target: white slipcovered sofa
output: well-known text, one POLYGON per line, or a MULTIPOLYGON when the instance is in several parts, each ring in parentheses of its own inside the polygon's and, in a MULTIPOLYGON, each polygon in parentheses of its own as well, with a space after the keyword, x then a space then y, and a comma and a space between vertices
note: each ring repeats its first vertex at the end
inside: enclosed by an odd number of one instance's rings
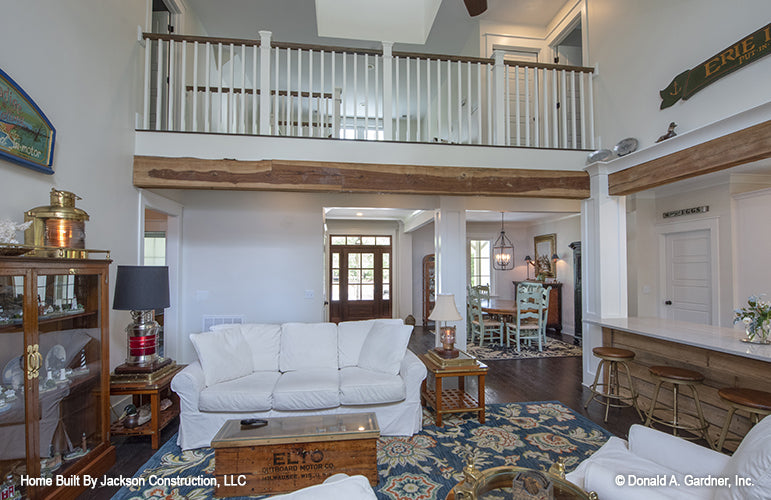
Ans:
POLYGON ((363 412, 375 412, 382 435, 411 435, 421 430, 420 386, 427 373, 424 365, 407 347, 412 328, 397 318, 339 323, 303 323, 230 325, 208 332, 189 335, 199 357, 174 377, 170 386, 180 399, 180 423, 177 443, 184 450, 209 446, 212 438, 227 419, 234 419, 363 412))
POLYGON ((631 425, 628 442, 613 436, 596 452, 565 477, 569 480, 588 491, 594 491, 602 500, 703 499, 728 500, 758 500, 771 498, 771 416, 765 418, 750 430, 732 456, 728 456, 669 434, 639 425, 631 425))

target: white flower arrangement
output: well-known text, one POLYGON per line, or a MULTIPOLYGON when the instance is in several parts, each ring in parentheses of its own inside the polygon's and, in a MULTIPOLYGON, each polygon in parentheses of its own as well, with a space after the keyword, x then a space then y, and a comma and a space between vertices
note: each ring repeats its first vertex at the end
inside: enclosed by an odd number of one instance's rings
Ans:
POLYGON ((19 244, 19 242, 16 238, 16 232, 26 230, 32 223, 32 221, 28 221, 23 223, 16 223, 8 219, 0 219, 0 243, 9 244, 19 244))
POLYGON ((753 341, 757 340, 763 342, 767 341, 771 330, 771 302, 754 295, 748 298, 748 307, 739 308, 734 311, 734 323, 743 322, 749 340, 753 341))

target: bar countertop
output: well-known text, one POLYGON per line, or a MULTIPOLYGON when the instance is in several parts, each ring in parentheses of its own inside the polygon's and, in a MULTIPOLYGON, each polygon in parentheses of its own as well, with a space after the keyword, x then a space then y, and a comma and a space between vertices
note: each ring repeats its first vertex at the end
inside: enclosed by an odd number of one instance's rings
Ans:
POLYGON ((628 318, 604 318, 600 320, 585 320, 589 323, 603 327, 615 329, 653 338, 735 355, 767 362, 771 362, 771 345, 764 345, 742 342, 741 339, 745 337, 745 333, 738 329, 648 317, 630 317, 628 318))

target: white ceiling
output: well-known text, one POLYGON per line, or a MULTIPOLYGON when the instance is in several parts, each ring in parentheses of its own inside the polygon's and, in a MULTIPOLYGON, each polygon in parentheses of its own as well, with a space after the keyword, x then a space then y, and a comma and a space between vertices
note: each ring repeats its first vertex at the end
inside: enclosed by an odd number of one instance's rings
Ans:
MULTIPOLYGON (((347 33, 338 25, 334 30, 318 32, 317 23, 317 0, 186 0, 199 19, 209 36, 257 39, 259 30, 271 30, 275 41, 370 48, 381 47, 374 33, 384 29, 384 21, 395 17, 402 20, 405 27, 417 17, 426 24, 424 29, 430 29, 425 43, 407 43, 397 44, 396 50, 416 50, 424 52, 451 54, 462 54, 471 39, 480 35, 479 22, 487 22, 499 25, 523 25, 545 28, 564 5, 567 0, 488 0, 488 9, 480 15, 471 19, 462 0, 442 0, 431 25, 430 21, 432 5, 440 0, 393 0, 386 2, 379 0, 367 0, 366 4, 393 4, 402 11, 385 17, 375 17, 376 22, 362 22, 360 17, 356 23, 349 23, 352 31, 347 33), (362 39, 351 39, 353 31, 357 32, 362 39)), ((318 0, 330 6, 332 14, 325 7, 321 17, 325 20, 337 10, 337 15, 344 19, 350 4, 360 3, 365 0, 318 0)), ((400 36, 396 35, 391 41, 399 41, 400 36)))

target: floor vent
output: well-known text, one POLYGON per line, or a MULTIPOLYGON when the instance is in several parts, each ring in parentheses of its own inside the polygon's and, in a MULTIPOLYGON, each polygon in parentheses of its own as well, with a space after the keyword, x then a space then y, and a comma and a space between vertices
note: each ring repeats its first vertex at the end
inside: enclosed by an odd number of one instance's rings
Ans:
POLYGON ((244 321, 244 315, 203 315, 203 327, 202 331, 205 332, 210 331, 210 328, 213 326, 225 324, 242 324, 244 321))

